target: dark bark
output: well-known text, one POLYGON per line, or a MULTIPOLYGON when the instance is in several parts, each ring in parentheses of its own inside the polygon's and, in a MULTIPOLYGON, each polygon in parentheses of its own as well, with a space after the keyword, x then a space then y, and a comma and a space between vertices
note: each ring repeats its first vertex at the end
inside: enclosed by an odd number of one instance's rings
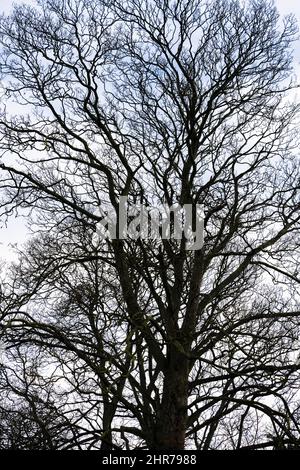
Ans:
POLYGON ((172 345, 169 354, 169 363, 165 371, 164 379, 163 394, 161 403, 157 419, 157 425, 154 437, 153 448, 159 450, 175 450, 184 449, 185 443, 185 438, 187 423, 187 410, 188 388, 188 359, 172 345))

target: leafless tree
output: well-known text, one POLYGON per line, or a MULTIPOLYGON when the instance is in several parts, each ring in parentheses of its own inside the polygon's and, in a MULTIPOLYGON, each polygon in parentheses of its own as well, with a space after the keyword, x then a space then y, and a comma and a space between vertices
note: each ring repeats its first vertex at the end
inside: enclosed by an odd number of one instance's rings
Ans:
POLYGON ((292 102, 296 83, 293 75, 291 46, 298 32, 293 17, 280 18, 271 1, 195 0, 40 0, 36 8, 26 5, 16 6, 9 17, 3 17, 0 24, 1 64, 3 98, 0 116, 2 216, 25 212, 34 235, 20 255, 20 261, 9 268, 1 288, 1 333, 7 349, 1 370, 1 389, 4 397, 0 419, 4 422, 1 447, 69 449, 73 448, 132 449, 241 449, 297 447, 299 438, 299 281, 299 161, 297 153, 297 104, 292 102), (93 236, 100 217, 99 208, 118 210, 119 197, 126 196, 130 204, 203 204, 205 211, 205 244, 200 250, 187 250, 185 239, 107 239, 95 244, 93 236))

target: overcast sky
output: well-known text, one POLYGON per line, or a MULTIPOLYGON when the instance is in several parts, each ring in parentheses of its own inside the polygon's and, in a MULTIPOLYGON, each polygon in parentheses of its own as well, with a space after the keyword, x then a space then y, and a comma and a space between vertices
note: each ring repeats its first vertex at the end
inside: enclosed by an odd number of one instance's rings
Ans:
MULTIPOLYGON (((13 250, 11 245, 18 244, 22 244, 26 238, 26 229, 24 221, 22 218, 17 219, 13 218, 8 222, 7 227, 3 226, 3 221, 0 220, 0 258, 8 260, 14 259, 13 250)), ((300 0, 276 0, 275 3, 280 11, 283 15, 293 13, 296 17, 300 26, 300 0)), ((300 41, 298 41, 295 50, 295 68, 300 81, 300 41)), ((0 0, 0 11, 7 13, 13 3, 19 3, 12 0, 0 0)))

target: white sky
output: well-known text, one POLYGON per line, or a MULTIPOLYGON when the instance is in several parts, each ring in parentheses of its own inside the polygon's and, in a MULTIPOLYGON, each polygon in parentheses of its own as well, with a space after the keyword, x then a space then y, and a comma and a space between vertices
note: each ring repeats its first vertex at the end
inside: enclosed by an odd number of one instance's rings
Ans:
MULTIPOLYGON (((0 259, 11 260, 15 258, 13 251, 12 245, 17 244, 21 244, 25 241, 27 232, 25 223, 23 218, 11 218, 6 227, 3 221, 0 220, 0 259)), ((275 0, 275 3, 281 14, 285 15, 286 14, 293 13, 297 19, 300 28, 300 0, 275 0)), ((300 78, 300 39, 295 48, 295 67, 299 80, 300 78)), ((19 3, 12 0, 0 0, 0 13, 4 12, 8 12, 13 3, 19 3)))

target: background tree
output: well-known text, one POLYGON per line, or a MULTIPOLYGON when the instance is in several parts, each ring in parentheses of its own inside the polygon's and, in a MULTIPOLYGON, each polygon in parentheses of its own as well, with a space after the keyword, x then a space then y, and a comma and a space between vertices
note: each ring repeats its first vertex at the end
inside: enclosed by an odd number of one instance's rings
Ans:
MULTIPOLYGON (((2 366, 6 414, 21 416, 24 408, 39 430, 39 446, 55 448, 145 448, 158 449, 263 448, 298 444, 299 434, 298 364, 299 338, 298 258, 299 248, 299 167, 296 136, 298 105, 288 102, 295 84, 292 73, 291 45, 298 33, 292 16, 281 21, 272 1, 190 1, 127 0, 123 1, 65 0, 39 0, 37 7, 17 6, 9 17, 2 17, 0 28, 2 85, 5 92, 0 119, 1 145, 1 176, 3 216, 24 209, 35 235, 6 276, 2 287, 1 330, 13 362, 2 366), (205 209, 205 244, 201 250, 187 251, 185 236, 180 240, 94 240, 95 225, 100 221, 99 208, 117 211, 120 196, 127 196, 130 204, 203 204, 205 209)), ((19 447, 34 445, 18 422, 14 431, 20 434, 19 447)))

